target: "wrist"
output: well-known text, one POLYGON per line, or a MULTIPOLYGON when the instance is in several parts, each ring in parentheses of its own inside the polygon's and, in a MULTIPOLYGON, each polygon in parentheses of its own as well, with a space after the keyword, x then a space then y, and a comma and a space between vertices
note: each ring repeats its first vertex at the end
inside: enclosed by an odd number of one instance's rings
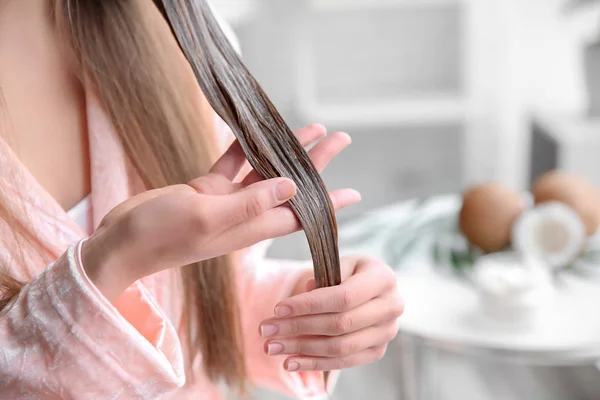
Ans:
POLYGON ((110 302, 114 302, 127 288, 138 279, 131 274, 131 269, 127 268, 125 258, 121 249, 123 248, 122 244, 115 244, 109 231, 101 228, 89 238, 82 243, 81 254, 81 260, 82 266, 88 278, 92 283, 110 302))

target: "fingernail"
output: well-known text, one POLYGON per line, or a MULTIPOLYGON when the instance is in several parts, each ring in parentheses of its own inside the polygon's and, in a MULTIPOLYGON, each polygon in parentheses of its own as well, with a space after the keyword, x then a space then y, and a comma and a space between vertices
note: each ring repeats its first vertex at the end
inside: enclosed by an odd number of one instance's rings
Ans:
POLYGON ((362 200, 362 196, 360 192, 356 190, 352 189, 350 189, 349 192, 353 198, 357 201, 361 201, 362 200))
POLYGON ((300 365, 298 362, 294 361, 290 361, 287 365, 287 371, 291 372, 299 370, 300 366, 300 365))
POLYGON ((277 318, 281 318, 289 316, 292 314, 292 309, 288 306, 279 306, 275 308, 275 315, 277 318))
POLYGON ((278 327, 279 326, 267 324, 265 325, 261 325, 261 335, 263 338, 267 338, 273 336, 278 333, 279 330, 278 327))
POLYGON ((352 139, 350 135, 348 133, 344 132, 340 132, 341 135, 344 136, 345 136, 349 143, 350 144, 352 143, 352 139))
POLYGON ((328 133, 326 128, 323 124, 317 123, 315 123, 311 125, 311 128, 318 130, 319 130, 324 134, 328 133))
POLYGON ((279 343, 269 343, 267 347, 268 355, 275 355, 280 354, 283 350, 283 345, 279 343))
POLYGON ((279 201, 283 201, 288 200, 293 197, 296 193, 296 188, 295 184, 291 181, 286 179, 279 183, 276 188, 276 196, 279 201))

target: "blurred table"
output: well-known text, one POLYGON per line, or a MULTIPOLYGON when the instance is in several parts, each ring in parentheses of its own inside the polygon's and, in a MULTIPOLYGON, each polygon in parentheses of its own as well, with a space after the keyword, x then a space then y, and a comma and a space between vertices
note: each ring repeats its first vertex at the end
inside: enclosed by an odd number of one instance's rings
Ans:
POLYGON ((566 273, 562 275, 550 318, 537 325, 526 327, 504 325, 488 320, 479 312, 476 293, 468 279, 437 263, 434 257, 433 245, 442 235, 456 231, 456 217, 460 204, 459 196, 450 195, 430 199, 424 202, 410 201, 375 211, 360 219, 343 224, 340 231, 340 246, 342 255, 361 253, 383 258, 397 270, 399 288, 406 303, 405 314, 399 319, 400 333, 395 344, 400 346, 404 361, 401 375, 404 394, 403 400, 437 399, 435 357, 438 350, 452 351, 470 356, 491 358, 503 362, 550 366, 592 364, 600 358, 600 312, 595 311, 596 304, 600 304, 600 273, 566 273))

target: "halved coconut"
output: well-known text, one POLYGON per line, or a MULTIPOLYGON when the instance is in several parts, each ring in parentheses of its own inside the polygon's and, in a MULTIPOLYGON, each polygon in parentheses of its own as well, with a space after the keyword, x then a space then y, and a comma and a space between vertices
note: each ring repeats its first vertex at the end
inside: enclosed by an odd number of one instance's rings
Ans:
POLYGON ((578 257, 584 246, 587 237, 585 225, 577 213, 564 203, 556 202, 547 202, 539 205, 524 212, 515 222, 512 230, 511 241, 514 249, 526 255, 537 257, 545 262, 552 268, 561 268, 567 266, 578 257))

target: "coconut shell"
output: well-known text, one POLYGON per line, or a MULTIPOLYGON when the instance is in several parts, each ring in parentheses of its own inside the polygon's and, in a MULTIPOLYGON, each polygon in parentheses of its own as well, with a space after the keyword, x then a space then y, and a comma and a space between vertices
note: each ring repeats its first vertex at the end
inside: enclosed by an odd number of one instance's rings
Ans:
POLYGON ((560 171, 552 171, 543 175, 537 179, 532 189, 535 204, 541 204, 549 202, 560 202, 569 206, 578 214, 585 226, 587 235, 590 236, 596 232, 600 223, 600 192, 592 183, 581 177, 576 175, 560 171))
POLYGON ((460 230, 470 243, 478 247, 486 253, 497 252, 509 247, 513 223, 525 209, 525 203, 520 193, 496 182, 491 182, 471 187, 463 193, 463 202, 458 221, 460 230))

